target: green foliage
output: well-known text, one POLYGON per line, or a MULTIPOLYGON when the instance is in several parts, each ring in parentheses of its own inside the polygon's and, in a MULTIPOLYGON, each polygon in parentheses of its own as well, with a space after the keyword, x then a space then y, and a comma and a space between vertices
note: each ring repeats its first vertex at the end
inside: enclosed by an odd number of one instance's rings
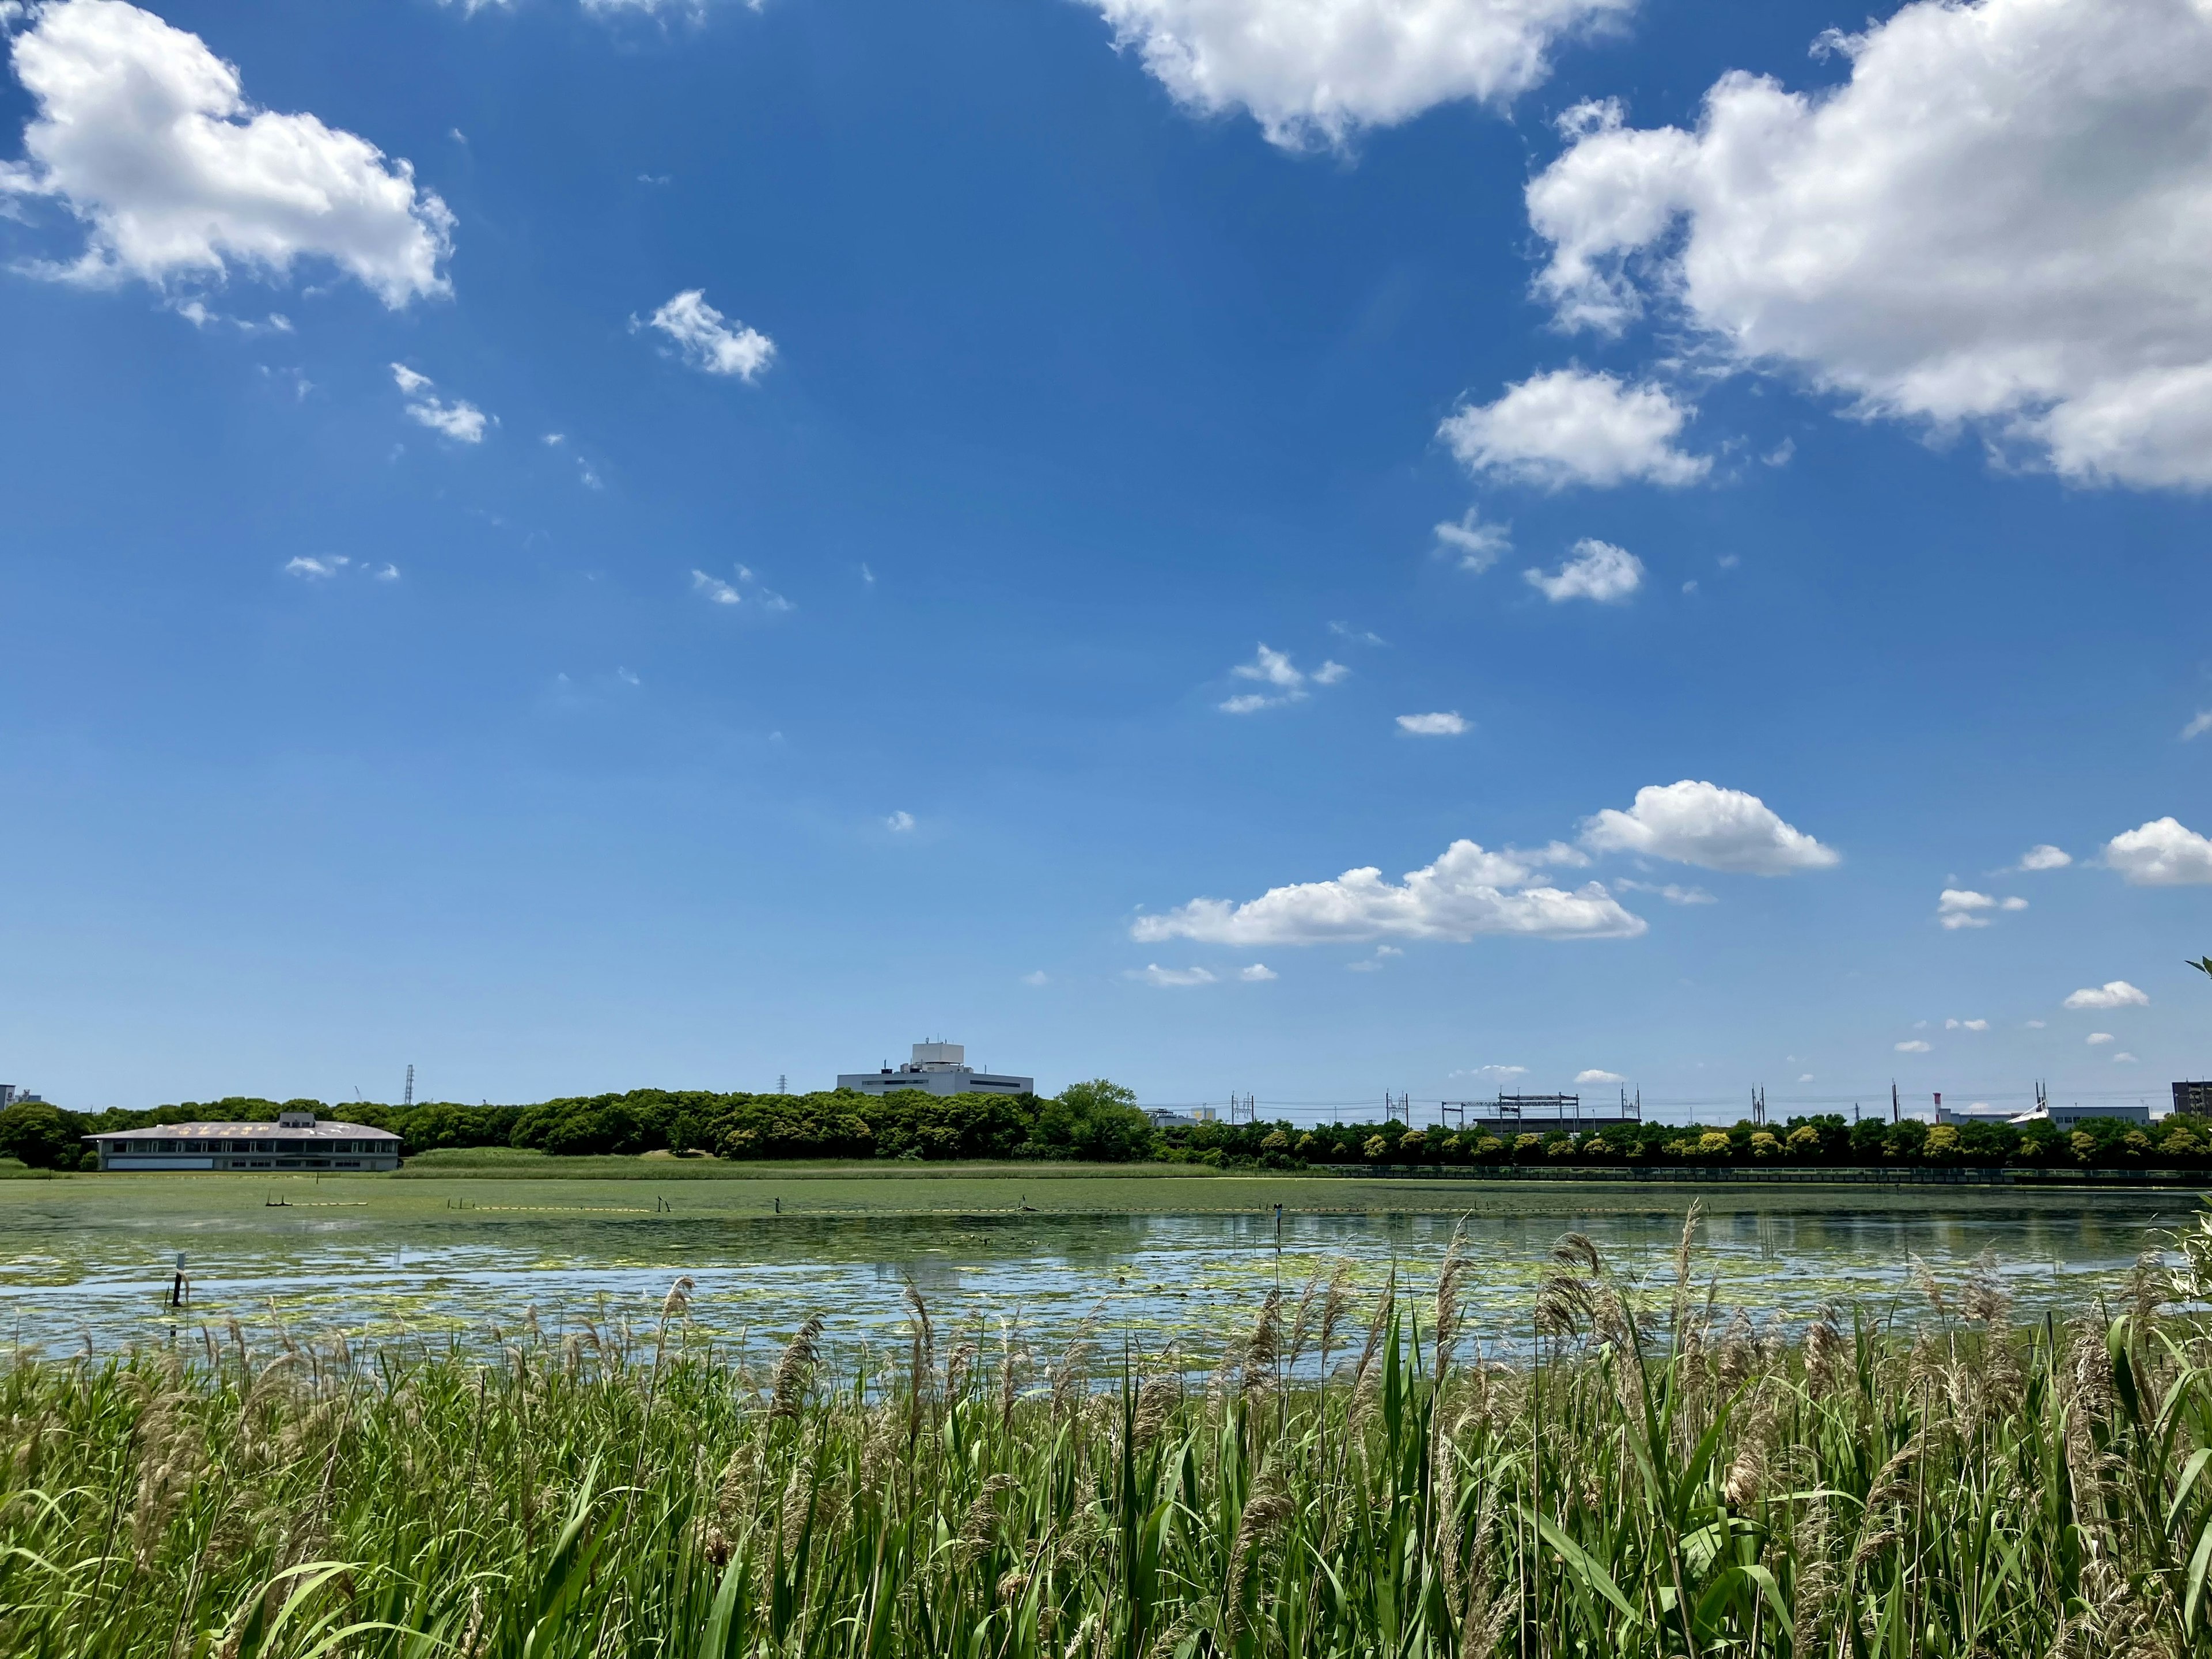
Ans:
POLYGON ((80 1133, 61 1111, 47 1103, 19 1103, 0 1111, 0 1156, 15 1158, 33 1170, 76 1169, 82 1149, 80 1133))
POLYGON ((1529 1659, 2203 1653, 2212 1534, 2212 1384, 2199 1321, 2162 1317, 2147 1282, 2121 1314, 2013 1328, 1994 1272, 1933 1291, 1923 1326, 1820 1318, 1790 1340, 1732 1330, 1706 1309, 1692 1249, 1646 1299, 1571 1236, 1517 1328, 1542 1334, 1517 1364, 1489 1340, 1474 1364, 1456 1285, 1458 1249, 1418 1297, 1393 1286, 1364 1304, 1324 1279, 1261 1304, 1249 1330, 1190 1374, 1130 1347, 1102 1368, 1084 1339, 1047 1365, 981 1330, 941 1343, 915 1293, 911 1342, 892 1364, 837 1370, 818 1318, 749 1364, 690 1337, 681 1280, 656 1326, 507 1334, 490 1365, 468 1353, 217 1343, 98 1363, 21 1361, 0 1375, 0 1644, 39 1659, 817 1659, 1424 1656, 1425 1659, 1529 1659))
POLYGON ((1040 1104, 1024 1150, 1041 1156, 1110 1162, 1130 1161, 1149 1156, 1156 1141, 1150 1121, 1135 1105, 1135 1091, 1102 1079, 1071 1085, 1058 1096, 1040 1104))

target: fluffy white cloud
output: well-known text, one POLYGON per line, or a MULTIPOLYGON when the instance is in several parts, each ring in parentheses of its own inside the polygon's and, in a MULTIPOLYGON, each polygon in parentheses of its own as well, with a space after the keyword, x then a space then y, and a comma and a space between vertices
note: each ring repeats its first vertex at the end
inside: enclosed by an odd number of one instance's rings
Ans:
POLYGON ((1559 489, 1573 484, 1607 487, 1638 480, 1674 487, 1694 482, 1710 471, 1710 459, 1684 453, 1675 444, 1690 413, 1663 388, 1651 383, 1627 384, 1610 374, 1570 368, 1538 374, 1511 386, 1493 404, 1461 406, 1440 423, 1438 434, 1469 472, 1559 489))
POLYGON ((2126 1006, 2148 1006, 2150 1000, 2147 994, 2124 980, 2114 980, 2099 987, 2081 988, 2069 994, 2064 1000, 2063 1006, 2070 1010, 2109 1010, 2126 1006))
POLYGON ((1893 1044, 1894 1051, 1902 1054, 1923 1054, 1931 1052, 1932 1045, 1924 1040, 1911 1039, 1893 1044))
POLYGON ((2131 1053, 2124 1051, 2117 1051, 2111 1057, 2112 1063, 2119 1064, 2137 1064, 2137 1058, 2131 1053))
POLYGON ((1304 700, 1309 696, 1308 684, 1328 685, 1336 684, 1351 672, 1344 665, 1328 660, 1310 674, 1297 668, 1287 653, 1259 643, 1253 662, 1237 665, 1230 671, 1233 677, 1264 685, 1267 690, 1234 695, 1218 705, 1222 711, 1234 714, 1249 714, 1304 700))
POLYGON ((1832 866, 1840 861, 1840 854, 1782 820, 1755 795, 1687 779, 1668 786, 1648 786, 1638 791, 1629 810, 1606 809, 1584 823, 1583 843, 1596 851, 1639 854, 1720 871, 1767 875, 1832 866))
POLYGON ((737 605, 742 602, 742 596, 735 586, 695 568, 691 572, 693 590, 702 594, 711 602, 723 605, 737 605))
POLYGON ((1644 568, 1636 556, 1619 546, 1591 538, 1576 542, 1571 556, 1557 572, 1547 574, 1534 567, 1523 572, 1525 580, 1555 604, 1579 598, 1605 603, 1624 601, 1641 586, 1644 568))
POLYGON ((390 365, 396 385, 407 400, 405 412, 416 422, 461 443, 481 443, 488 425, 496 421, 462 398, 447 403, 428 389, 434 384, 430 378, 396 362, 390 365))
POLYGON ((896 810, 884 819, 885 828, 896 834, 903 834, 910 832, 915 828, 916 821, 911 813, 904 810, 896 810))
POLYGON ((1488 568, 1511 548, 1510 526, 1483 522, 1476 507, 1469 507, 1459 520, 1440 522, 1433 527, 1439 551, 1455 556, 1459 568, 1477 574, 1488 568))
POLYGON ((2084 1040, 2088 1046, 2096 1046, 2111 1044, 2115 1039, 2112 1033, 2102 1032, 2091 1032, 2084 1040))
POLYGON ((1617 329, 1658 295, 1740 362, 1790 367, 1870 412, 1948 425, 1972 422, 2074 480, 2156 486, 2212 486, 2212 313, 2202 276, 2212 261, 2212 9, 2195 0, 1916 0, 1859 35, 1823 37, 1851 62, 1847 84, 1817 94, 1790 93, 1771 77, 1731 71, 1710 88, 1696 131, 1627 128, 1616 105, 1583 105, 1565 118, 1573 144, 1528 187, 1529 219, 1553 252, 1537 285, 1565 321, 1617 329))
POLYGON ((2135 886, 2212 884, 2212 841, 2185 827, 2170 816, 2149 822, 2112 839, 2102 850, 2102 861, 2135 886))
POLYGON ((0 166, 0 194, 56 198, 88 228, 83 254, 49 273, 80 281, 222 282, 233 269, 282 279, 300 259, 325 258, 361 281, 392 308, 449 288, 438 266, 450 252, 453 217, 436 194, 416 191, 410 163, 387 160, 374 144, 308 115, 258 111, 245 97, 238 70, 213 54, 200 39, 121 0, 61 0, 33 12, 33 24, 13 42, 15 71, 37 108, 24 133, 24 161, 0 166))
POLYGON ((2212 731, 2212 710, 2198 711, 2185 725, 2179 735, 2182 741, 2192 740, 2208 731, 2212 731))
POLYGON ((1116 47, 1137 50, 1146 68, 1180 104, 1197 112, 1217 113, 1241 106, 1258 121, 1269 141, 1291 149, 1341 144, 1359 127, 1400 124, 1438 104, 1460 99, 1504 103, 1546 78, 1549 48, 1560 37, 1628 13, 1634 0, 1089 0, 1114 28, 1116 47))
POLYGON ((2037 872, 2067 867, 2074 862, 2069 854, 2054 845, 2039 844, 2027 850, 2011 872, 2037 872))
POLYGON ((1468 730, 1470 723, 1455 711, 1397 715, 1396 725, 1410 735, 1426 737, 1443 737, 1461 735, 1468 730))
POLYGON ((1592 1067, 1578 1073, 1573 1079, 1576 1084, 1603 1084, 1618 1085, 1626 1082, 1625 1075, 1592 1067))
POLYGON ((1504 934, 1549 938, 1631 938, 1646 932, 1647 923, 1622 908, 1601 884, 1592 882, 1572 892, 1538 884, 1536 864, 1530 855, 1487 851, 1472 841, 1460 840, 1429 866, 1407 873, 1401 885, 1386 882, 1374 866, 1351 870, 1334 879, 1277 887, 1243 904, 1201 897, 1163 915, 1140 917, 1132 927, 1132 937, 1143 943, 1181 938, 1229 945, 1301 945, 1390 937, 1467 940, 1479 935, 1504 934))
MULTIPOLYGON (((769 337, 740 323, 734 325, 705 301, 702 289, 679 292, 658 308, 642 325, 658 330, 674 343, 685 362, 706 373, 736 377, 750 383, 772 363, 776 347, 769 337)), ((633 329, 641 325, 633 317, 633 329)))
POLYGON ((288 561, 283 568, 286 573, 309 580, 326 580, 335 575, 351 561, 344 556, 296 556, 288 561))
POLYGON ((1528 1067, 1517 1065, 1486 1065, 1474 1067, 1455 1069, 1449 1074, 1452 1079, 1466 1078, 1503 1084, 1510 1082, 1527 1074, 1528 1067))
POLYGON ((1162 988, 1200 986, 1216 982, 1216 975, 1203 967, 1195 966, 1182 969, 1166 969, 1154 963, 1139 970, 1128 970, 1126 976, 1162 988))
POLYGON ((1999 901, 1993 896, 1973 890, 1946 888, 1941 891, 1936 915, 1941 925, 1948 930, 1989 927, 1991 918, 1986 913, 2001 908, 1999 901))
POLYGON ((1989 1029, 1989 1021, 1984 1018, 1961 1020, 1955 1018, 1947 1018, 1944 1024, 1946 1030, 1963 1030, 1977 1032, 1984 1032, 1989 1029))
POLYGON ((1249 982, 1262 982, 1274 981, 1279 977, 1277 973, 1262 963, 1255 963, 1239 970, 1237 976, 1240 981, 1249 982))

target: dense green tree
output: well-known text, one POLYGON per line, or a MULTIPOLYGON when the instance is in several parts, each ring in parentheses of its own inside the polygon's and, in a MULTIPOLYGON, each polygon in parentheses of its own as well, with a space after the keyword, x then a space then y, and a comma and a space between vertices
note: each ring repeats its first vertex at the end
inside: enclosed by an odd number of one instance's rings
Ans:
POLYGON ((1048 1157, 1103 1161, 1129 1161, 1148 1156, 1156 1140, 1150 1120, 1135 1105, 1135 1091, 1102 1078, 1069 1085, 1058 1096, 1040 1103, 1025 1148, 1048 1157))
POLYGON ((83 1148, 80 1129, 59 1110, 49 1103, 32 1102, 15 1104, 0 1112, 0 1156, 13 1158, 34 1169, 77 1168, 83 1148))

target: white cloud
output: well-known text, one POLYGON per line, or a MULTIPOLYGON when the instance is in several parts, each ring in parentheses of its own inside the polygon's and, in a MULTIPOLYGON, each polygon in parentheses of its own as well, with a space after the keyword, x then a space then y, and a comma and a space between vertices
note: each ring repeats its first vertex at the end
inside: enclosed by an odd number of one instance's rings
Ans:
POLYGON ((1128 970, 1125 976, 1162 988, 1200 986, 1216 982, 1216 975, 1203 967, 1195 966, 1182 969, 1166 969, 1152 963, 1141 970, 1128 970))
POLYGON ((2181 739, 2185 741, 2191 740, 2209 731, 2212 731, 2212 710, 2199 711, 2186 724, 2179 734, 2181 739))
POLYGON ((1448 1075, 1454 1079, 1467 1078, 1503 1084, 1510 1082, 1527 1074, 1528 1067, 1517 1065, 1486 1065, 1469 1068, 1455 1069, 1448 1075))
POLYGON ((1352 643, 1376 647, 1385 647, 1389 642, 1372 630, 1358 628, 1343 621, 1333 621, 1328 625, 1330 632, 1352 643))
POLYGON ((1936 915, 1941 925, 1948 930, 1989 927, 1990 918, 1984 913, 1999 908, 1999 901, 1992 896, 1977 891, 1947 888, 1941 891, 1936 915))
MULTIPOLYGON (((733 325, 705 301, 702 289, 680 292, 664 303, 642 325, 658 330, 675 343, 685 362, 708 374, 732 376, 750 383, 770 365, 776 351, 770 337, 740 323, 733 325)), ((632 329, 641 325, 633 318, 632 329)))
POLYGON ((2111 1057, 2112 1063, 2119 1064, 2138 1064, 2136 1057, 2131 1053, 2125 1051, 2117 1051, 2111 1057))
POLYGON ((325 580, 335 575, 351 562, 344 556, 297 556, 288 561, 283 568, 286 573, 310 580, 325 580))
POLYGON ((1511 548, 1510 526, 1482 522, 1477 507, 1470 507, 1459 520, 1441 522, 1433 526, 1440 551, 1455 555, 1458 568, 1478 574, 1490 568, 1511 548))
POLYGON ((2070 1010, 2108 1010, 2128 1006, 2148 1006, 2150 1000, 2147 994, 2124 980, 2116 980, 2098 987, 2078 989, 2065 999, 2063 1006, 2070 1010))
POLYGON ((12 45, 16 76, 38 106, 24 133, 24 162, 0 165, 0 194, 56 198, 88 228, 87 247, 75 261, 46 273, 92 283, 137 278, 161 287, 179 280, 222 283, 234 270, 282 280, 301 259, 325 259, 354 276, 393 308, 449 289, 438 264, 450 253, 453 217, 436 194, 416 191, 410 163, 388 160, 369 142, 307 115, 257 110, 245 97, 237 70, 212 53, 200 39, 121 0, 61 0, 32 13, 36 21, 12 45))
POLYGON ((1674 884, 1655 884, 1623 878, 1616 880, 1613 885, 1621 890, 1652 893, 1670 903, 1684 906, 1706 905, 1717 902, 1716 896, 1700 887, 1692 886, 1686 887, 1674 884))
POLYGON ((917 822, 911 813, 903 810, 896 810, 884 819, 885 827, 893 833, 902 834, 911 832, 915 827, 917 822))
POLYGON ((406 402, 405 411, 412 419, 460 443, 481 443, 488 424, 495 423, 495 417, 489 417, 467 401, 457 399, 449 404, 430 391, 434 380, 401 363, 390 363, 394 380, 406 402))
POLYGON ((1593 538, 1584 538, 1575 543, 1571 558, 1555 573, 1548 574, 1534 568, 1524 571, 1524 579, 1554 604, 1583 598, 1607 604, 1626 599, 1640 587, 1644 568, 1636 556, 1619 546, 1593 538))
POLYGON ((1249 982, 1264 982, 1276 980, 1279 976, 1277 973, 1262 963, 1255 963, 1239 970, 1237 979, 1249 982))
POLYGON ((2212 841, 2191 830, 2170 816, 2149 822, 2112 839, 2102 850, 2102 862, 2119 873, 2127 884, 2142 886, 2212 884, 2212 841))
POLYGON ((2008 896, 2001 900, 1998 908, 2002 911, 2010 913, 2023 911, 2030 907, 2027 901, 2016 896, 2008 896))
POLYGON ((1902 1054, 1923 1054, 1931 1052, 1932 1045, 1924 1040, 1912 1039, 1893 1044, 1894 1051, 1902 1054))
POLYGON ((737 605, 742 602, 742 597, 737 587, 700 569, 695 568, 691 571, 693 591, 702 593, 712 603, 723 605, 737 605))
POLYGON ((1260 642, 1253 662, 1237 665, 1230 671, 1234 678, 1256 682, 1270 689, 1263 692, 1236 694, 1217 705, 1222 711, 1234 714, 1249 714, 1304 700, 1309 696, 1308 684, 1332 685, 1347 676, 1351 671, 1341 664, 1327 660, 1310 675, 1295 667, 1289 654, 1260 642))
POLYGON ((1403 731, 1411 735, 1425 737, 1443 737, 1462 735, 1469 729, 1469 722, 1455 711, 1398 715, 1395 722, 1403 731))
POLYGON ((1799 1075, 1796 1080, 1799 1084, 1808 1083, 1814 1080, 1814 1074, 1806 1073, 1799 1075))
POLYGON ((1390 884, 1374 866, 1351 870, 1334 879, 1278 887, 1246 903, 1200 897, 1164 915, 1139 917, 1131 936, 1142 943, 1179 938, 1230 945, 1297 945, 1389 938, 1441 939, 1462 942, 1480 935, 1501 934, 1549 938, 1631 938, 1646 932, 1647 923, 1623 908, 1601 884, 1592 882, 1572 892, 1536 884, 1535 860, 1525 854, 1489 852, 1469 840, 1456 841, 1431 865, 1407 873, 1400 885, 1390 884))
POLYGON ((1021 983, 1033 987, 1042 987, 1048 982, 1048 975, 1040 969, 1021 976, 1021 983))
POLYGON ((1669 486, 1685 485, 1705 476, 1711 461, 1680 451, 1674 444, 1691 413, 1664 389, 1651 383, 1628 385, 1611 374, 1570 368, 1537 374, 1509 388, 1489 405, 1462 405, 1440 424, 1438 434, 1468 471, 1559 489, 1575 483, 1606 487, 1638 480, 1669 486))
POLYGON ((1648 786, 1639 790, 1630 810, 1606 809, 1584 823, 1583 842, 1594 850, 1640 854, 1719 871, 1766 875, 1830 867, 1840 862, 1840 854, 1782 820, 1755 795, 1686 779, 1668 786, 1648 786))
POLYGON ((2088 1046, 2096 1046, 2111 1044, 2115 1039, 2112 1034, 2103 1032, 2091 1032, 2084 1040, 2088 1046))
POLYGON ((489 418, 475 406, 459 398, 449 404, 433 396, 405 405, 407 414, 416 422, 459 442, 476 444, 483 441, 489 418))
POLYGON ((1370 958, 1356 960, 1346 964, 1347 971, 1360 973, 1373 973, 1381 971, 1383 964, 1378 960, 1370 958))
POLYGON ((2073 861, 2070 856, 2059 848, 2048 844, 2037 844, 2024 854, 2013 871, 2001 873, 2024 872, 2037 872, 2068 867, 2073 861))
POLYGON ((2048 1023, 2040 1019, 2030 1019, 2025 1023, 2025 1028, 2032 1030, 2042 1030, 2046 1028, 2048 1023))
POLYGON ((1947 1018, 1944 1024, 1945 1030, 1964 1030, 1975 1032, 1985 1032, 1989 1028, 1989 1021, 1984 1018, 1961 1020, 1955 1018, 1947 1018))
POLYGON ((1135 49, 1148 71, 1188 110, 1212 115, 1242 107, 1255 119, 1270 142, 1293 150, 1342 145, 1360 128, 1401 124, 1442 102, 1472 100, 1503 105, 1547 78, 1550 47, 1559 40, 1627 14, 1634 0, 1089 0, 1113 28, 1117 49, 1135 49))
POLYGON ((1592 1068, 1578 1073, 1572 1080, 1577 1084, 1604 1084, 1617 1085, 1624 1083, 1627 1080, 1624 1075, 1600 1069, 1592 1068))
POLYGON ((374 580, 380 581, 393 581, 400 579, 400 574, 395 564, 388 562, 371 573, 374 580))
POLYGON ((1628 129, 1617 105, 1583 105, 1564 121, 1574 143, 1528 187, 1529 219, 1553 253, 1537 284, 1565 321, 1617 330, 1657 296, 1739 362, 1794 368, 1865 411, 1948 426, 1975 422, 2070 479, 2193 489, 2212 485, 2212 308, 2204 304, 2203 275, 2212 257, 2212 10, 2191 0, 1917 0, 1856 36, 1824 36, 1850 59, 1849 82, 1828 92, 1790 93, 1772 77, 1731 71, 1709 88, 1696 131, 1628 129))

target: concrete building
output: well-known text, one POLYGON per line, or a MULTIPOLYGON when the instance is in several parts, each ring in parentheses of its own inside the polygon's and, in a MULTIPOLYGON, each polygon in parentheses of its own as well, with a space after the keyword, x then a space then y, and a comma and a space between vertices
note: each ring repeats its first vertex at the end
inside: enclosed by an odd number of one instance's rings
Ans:
POLYGON ((2070 1131, 2084 1122, 2100 1119, 2115 1120, 2130 1124, 2147 1126, 2152 1121, 2149 1105, 2141 1103, 2091 1105, 2062 1105, 2053 1103, 2046 1109, 2022 1114, 2008 1120, 2016 1127, 2047 1121, 2056 1127, 2070 1131))
POLYGON ((838 1075, 837 1088, 876 1095, 902 1090, 918 1090, 938 1095, 975 1093, 1018 1095, 1034 1093, 1033 1078, 977 1072, 965 1063, 963 1045, 946 1042, 918 1042, 912 1045, 912 1060, 894 1069, 887 1066, 876 1073, 838 1075))
POLYGON ((2197 1117, 2212 1117, 2212 1081, 2174 1081, 2172 1085, 2173 1113, 2197 1117))
POLYGON ((400 1163, 401 1138, 389 1132, 349 1122, 319 1121, 314 1113, 282 1112, 277 1122, 216 1122, 166 1125, 85 1136, 97 1150, 101 1170, 371 1171, 396 1170, 400 1163))

